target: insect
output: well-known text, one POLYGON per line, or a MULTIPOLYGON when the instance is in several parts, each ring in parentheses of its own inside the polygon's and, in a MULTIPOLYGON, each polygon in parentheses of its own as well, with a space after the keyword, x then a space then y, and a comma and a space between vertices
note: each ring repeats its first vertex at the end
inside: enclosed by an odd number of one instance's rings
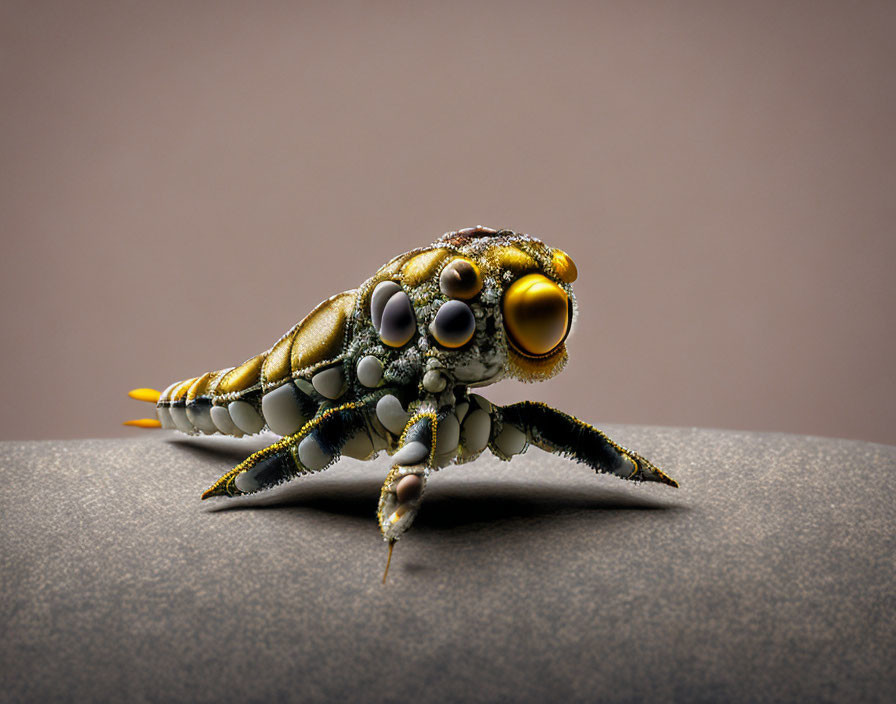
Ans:
POLYGON ((266 351, 236 366, 176 382, 160 393, 151 389, 133 389, 131 397, 156 403, 157 418, 126 422, 129 426, 170 428, 189 434, 252 435, 267 428, 283 438, 252 455, 215 482, 201 498, 251 494, 330 466, 342 455, 367 460, 384 450, 391 455, 391 468, 382 487, 377 512, 380 531, 389 545, 389 565, 395 541, 411 526, 419 510, 430 473, 449 464, 471 462, 487 449, 503 461, 534 446, 629 480, 679 485, 642 456, 620 445, 592 426, 542 403, 527 401, 499 407, 473 391, 508 376, 527 382, 544 381, 560 372, 568 360, 565 342, 577 313, 572 288, 578 270, 569 255, 531 236, 479 226, 447 233, 434 243, 393 258, 357 289, 337 294, 322 302, 266 351))

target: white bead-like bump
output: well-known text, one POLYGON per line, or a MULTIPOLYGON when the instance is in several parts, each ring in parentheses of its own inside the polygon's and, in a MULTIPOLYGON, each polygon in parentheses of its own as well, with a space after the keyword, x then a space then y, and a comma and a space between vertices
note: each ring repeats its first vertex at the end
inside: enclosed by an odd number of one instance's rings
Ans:
POLYGON ((316 438, 312 435, 307 435, 300 443, 298 449, 299 460, 309 470, 314 471, 322 469, 329 464, 333 457, 321 447, 316 438))
POLYGON ((213 422, 220 432, 226 435, 231 435, 237 437, 242 437, 243 433, 233 422, 226 407, 220 406, 213 406, 210 411, 210 415, 213 422))
POLYGON ((522 431, 506 422, 500 433, 494 440, 495 445, 504 455, 509 456, 521 453, 525 447, 527 441, 526 436, 522 431))
POLYGON ((376 407, 376 415, 378 419, 387 430, 394 435, 400 436, 410 418, 410 414, 403 408, 398 398, 393 395, 386 395, 379 400, 376 407))
POLYGON ((252 405, 245 401, 241 400, 235 400, 228 405, 228 411, 235 425, 246 434, 254 434, 260 432, 264 426, 264 422, 261 416, 252 405))
POLYGON ((405 444, 392 458, 392 465, 409 466, 417 465, 425 461, 428 457, 431 449, 425 444, 418 440, 414 440, 405 444))
POLYGON ((156 410, 157 416, 163 429, 176 429, 176 426, 172 418, 168 407, 160 406, 156 410))
POLYGON ((170 406, 169 411, 172 419, 177 429, 185 433, 194 433, 195 429, 188 419, 185 406, 181 405, 176 406, 170 406))
POLYGON ((234 481, 236 488, 242 492, 246 493, 250 493, 259 489, 261 485, 257 480, 251 470, 246 470, 238 474, 234 481))
POLYGON ((206 404, 199 404, 193 405, 187 404, 186 411, 187 418, 193 426, 205 434, 214 434, 218 432, 217 428, 210 418, 210 406, 206 404))
POLYGON ((423 477, 419 474, 405 474, 397 483, 395 489, 396 499, 399 504, 407 504, 416 501, 421 497, 424 487, 424 482, 423 477))
POLYGON ((358 362, 356 370, 357 377, 360 383, 366 387, 370 388, 374 388, 378 386, 383 376, 383 364, 377 356, 369 355, 364 357, 358 362))
POLYGON ((491 429, 491 419, 488 413, 478 407, 467 414, 461 426, 460 443, 465 457, 478 454, 485 450, 489 440, 491 429))
POLYGON ((299 389, 290 381, 276 389, 262 396, 262 412, 266 423, 273 432, 282 436, 291 435, 300 429, 309 419, 303 414, 299 389))
POLYGON ((319 372, 313 376, 311 382, 316 391, 326 398, 334 400, 342 396, 346 388, 342 365, 319 372))
POLYGON ((446 388, 447 382, 445 377, 439 370, 428 370, 423 377, 423 386, 425 390, 431 393, 438 393, 442 391, 446 388))
POLYGON ((437 424, 436 443, 436 447, 435 454, 440 457, 447 455, 452 455, 456 452, 459 441, 460 426, 454 414, 449 414, 439 419, 437 424))

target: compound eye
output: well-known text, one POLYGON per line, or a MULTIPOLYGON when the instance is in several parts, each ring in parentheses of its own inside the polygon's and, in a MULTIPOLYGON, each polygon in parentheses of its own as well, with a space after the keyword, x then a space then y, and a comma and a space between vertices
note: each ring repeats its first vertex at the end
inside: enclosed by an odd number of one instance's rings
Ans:
POLYGON ((475 318, 473 312, 466 303, 456 300, 451 300, 444 303, 439 309, 430 327, 430 331, 440 345, 449 348, 458 348, 469 342, 475 331, 475 318))
POLYGON ((477 265, 465 259, 455 259, 445 266, 440 275, 440 288, 443 294, 452 298, 469 299, 477 295, 482 288, 483 284, 481 274, 477 265))
POLYGON ((514 282, 505 294, 503 304, 504 325, 512 342, 522 353, 533 356, 546 355, 557 347, 565 338, 569 325, 569 300, 564 290, 557 284, 541 274, 529 274, 514 282))

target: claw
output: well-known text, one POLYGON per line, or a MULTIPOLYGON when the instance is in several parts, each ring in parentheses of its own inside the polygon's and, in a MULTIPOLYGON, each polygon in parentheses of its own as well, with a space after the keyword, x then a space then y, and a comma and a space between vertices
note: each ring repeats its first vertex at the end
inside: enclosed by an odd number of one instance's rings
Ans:
POLYGON ((157 390, 149 388, 136 388, 128 392, 128 396, 136 400, 154 403, 158 402, 161 395, 161 392, 157 390))
POLYGON ((382 583, 385 584, 387 577, 391 560, 393 550, 396 540, 389 540, 389 551, 387 561, 382 580, 382 583))

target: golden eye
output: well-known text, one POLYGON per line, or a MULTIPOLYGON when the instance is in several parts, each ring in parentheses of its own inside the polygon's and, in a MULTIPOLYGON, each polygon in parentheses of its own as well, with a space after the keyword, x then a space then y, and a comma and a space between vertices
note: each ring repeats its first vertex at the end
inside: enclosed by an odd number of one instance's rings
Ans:
POLYGON ((541 274, 529 274, 514 282, 504 295, 503 308, 504 323, 511 340, 521 352, 534 356, 545 355, 557 347, 565 338, 569 324, 569 302, 565 291, 557 284, 541 274))

